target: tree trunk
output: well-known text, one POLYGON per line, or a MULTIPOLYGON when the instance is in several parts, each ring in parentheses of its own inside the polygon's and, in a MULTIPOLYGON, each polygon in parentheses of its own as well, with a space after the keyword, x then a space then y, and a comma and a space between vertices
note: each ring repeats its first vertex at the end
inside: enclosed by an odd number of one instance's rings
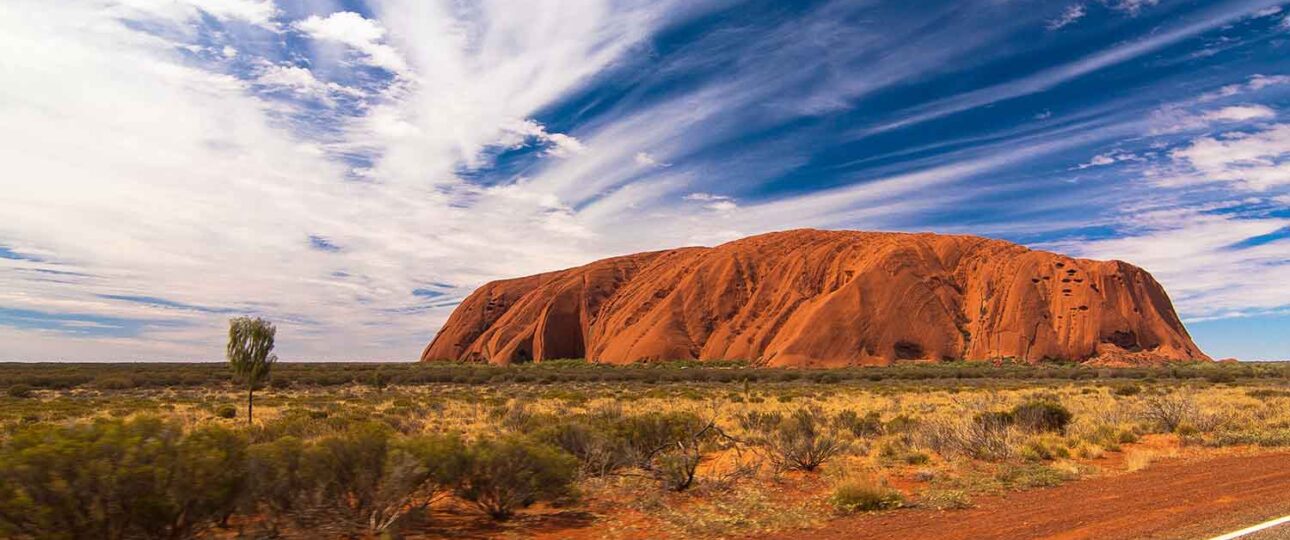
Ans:
POLYGON ((247 415, 248 421, 248 426, 251 426, 253 423, 253 385, 248 385, 248 411, 247 415))

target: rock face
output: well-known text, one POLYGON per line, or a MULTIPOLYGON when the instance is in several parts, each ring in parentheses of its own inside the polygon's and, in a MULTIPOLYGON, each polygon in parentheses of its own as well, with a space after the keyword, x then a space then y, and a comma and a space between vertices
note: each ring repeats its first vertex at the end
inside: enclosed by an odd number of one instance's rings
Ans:
POLYGON ((746 238, 711 248, 684 248, 606 259, 572 269, 488 283, 467 297, 424 351, 421 360, 463 360, 503 364, 577 357, 610 364, 666 360, 746 360, 769 366, 835 367, 921 360, 1071 360, 1113 365, 1208 359, 1190 339, 1163 288, 1146 271, 1123 262, 1076 259, 1000 241, 970 236, 806 230, 795 230, 746 238))

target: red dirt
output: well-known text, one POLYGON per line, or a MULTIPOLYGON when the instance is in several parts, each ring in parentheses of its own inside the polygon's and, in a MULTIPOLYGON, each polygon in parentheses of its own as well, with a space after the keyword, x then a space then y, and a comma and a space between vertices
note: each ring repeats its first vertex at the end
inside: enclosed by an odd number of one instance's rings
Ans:
POLYGON ((475 291, 454 312, 420 359, 459 360, 503 364, 561 358, 582 358, 612 364, 662 360, 748 360, 772 366, 828 367, 889 364, 896 361, 1013 358, 1033 362, 1051 358, 1119 365, 1182 360, 1208 360, 1187 335, 1163 288, 1144 270, 1122 262, 1077 259, 981 237, 846 231, 797 230, 751 237, 710 248, 684 248, 601 260, 578 268, 489 283, 475 291))
MULTIPOLYGON (((820 540, 921 538, 936 539, 1042 538, 1067 540, 1133 538, 1202 538, 1236 530, 1290 513, 1290 453, 1230 456, 1159 463, 1139 472, 1089 479, 1049 489, 1034 490, 977 500, 975 509, 955 511, 901 510, 840 519, 819 530, 787 532, 771 538, 820 540)), ((1265 538, 1276 538, 1289 531, 1275 531, 1265 538)))

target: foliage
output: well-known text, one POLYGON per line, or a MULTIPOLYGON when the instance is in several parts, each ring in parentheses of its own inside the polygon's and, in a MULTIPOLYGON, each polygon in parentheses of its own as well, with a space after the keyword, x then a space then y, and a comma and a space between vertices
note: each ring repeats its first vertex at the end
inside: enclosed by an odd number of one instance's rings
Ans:
POLYGON ((220 418, 231 419, 236 417, 237 413, 235 406, 224 404, 226 405, 220 405, 215 411, 215 415, 220 418))
POLYGON ((1162 431, 1171 432, 1177 430, 1180 426, 1193 420, 1198 415, 1198 409, 1194 397, 1188 392, 1178 392, 1167 394, 1161 394, 1150 396, 1143 400, 1140 414, 1143 419, 1158 426, 1162 431))
POLYGON ((150 417, 126 421, 104 420, 65 427, 39 426, 17 433, 0 448, 0 531, 41 538, 181 538, 226 519, 234 510, 244 479, 243 461, 246 443, 240 435, 219 427, 206 427, 184 436, 179 426, 150 417))
POLYGON ((408 512, 425 508, 438 497, 447 494, 450 486, 457 481, 466 460, 463 443, 453 436, 393 438, 390 428, 381 424, 360 423, 339 434, 323 438, 311 446, 305 455, 309 475, 319 491, 318 499, 333 513, 355 526, 378 532, 387 529, 408 512))
POLYGON ((809 471, 813 471, 846 449, 846 443, 827 427, 824 413, 816 408, 803 407, 796 410, 776 425, 762 432, 756 440, 769 450, 771 461, 779 468, 809 471))
POLYGON ((1117 385, 1112 393, 1118 396, 1134 396, 1139 394, 1143 391, 1140 386, 1133 384, 1117 385))
MULTIPOLYGON (((370 385, 378 381, 389 385, 452 384, 489 385, 532 382, 544 377, 559 383, 600 382, 693 382, 756 386, 768 384, 818 385, 819 371, 755 367, 739 362, 665 362, 627 366, 608 366, 577 360, 557 360, 509 366, 463 363, 284 363, 273 367, 273 385, 334 386, 356 384, 370 385)), ((974 362, 948 362, 932 364, 905 364, 886 367, 845 368, 827 371, 829 381, 866 384, 908 381, 940 382, 957 386, 992 381, 1095 379, 1131 383, 1150 379, 1179 381, 1202 380, 1215 376, 1244 380, 1283 380, 1290 376, 1290 364, 1280 362, 1227 364, 1203 363, 1112 369, 1101 369, 1078 365, 1041 363, 1032 365, 1011 363, 995 366, 974 362)), ((0 363, 0 387, 21 383, 42 389, 59 389, 93 385, 106 390, 222 384, 227 380, 227 371, 215 364, 185 363, 113 364, 91 363, 0 363)))
POLYGON ((1033 432, 1064 432, 1073 418, 1073 414, 1062 404, 1046 400, 1037 400, 1021 404, 1012 409, 1010 415, 1019 428, 1033 432))
POLYGON ((18 383, 10 386, 7 390, 7 395, 12 398, 23 399, 33 397, 33 389, 30 385, 18 383))
POLYGON ((923 493, 919 498, 918 502, 919 506, 940 510, 954 510, 972 508, 973 505, 969 496, 966 491, 959 489, 932 489, 923 493))
POLYGON ((466 452, 465 464, 457 484, 457 494, 464 499, 472 502, 495 519, 502 520, 511 517, 516 509, 526 507, 540 500, 553 500, 573 494, 572 483, 576 475, 577 463, 573 457, 552 447, 519 436, 508 436, 497 440, 480 440, 471 445, 466 452))
POLYGON ((228 341, 226 351, 227 360, 236 377, 242 380, 248 391, 248 423, 253 422, 253 398, 254 388, 266 380, 277 360, 276 355, 272 354, 276 332, 275 326, 262 318, 238 317, 229 320, 228 341))
POLYGON ((862 511, 871 511, 897 508, 903 505, 904 499, 900 492, 870 478, 850 478, 844 480, 837 485, 828 499, 829 503, 840 511, 846 513, 852 513, 862 511))
POLYGON ((841 429, 845 429, 858 438, 871 437, 881 435, 884 426, 877 411, 871 411, 863 416, 852 410, 848 409, 839 412, 833 419, 834 425, 841 429))
MULTIPOLYGON (((1143 433, 1171 428, 1154 409, 1184 411, 1173 430, 1189 444, 1286 446, 1290 404, 1275 366, 1181 366, 1120 370, 1033 366, 952 366, 965 376, 949 377, 949 367, 840 369, 837 384, 820 385, 817 372, 697 364, 608 367, 570 361, 548 366, 278 364, 272 374, 285 388, 256 401, 261 423, 243 427, 218 417, 245 387, 232 385, 223 364, 0 365, 0 386, 26 385, 39 390, 39 399, 6 398, 0 412, 0 512, 0 538, 224 537, 271 537, 308 531, 328 537, 390 537, 435 511, 435 499, 468 492, 488 512, 490 499, 512 501, 504 517, 537 500, 561 503, 574 491, 572 484, 541 495, 490 496, 479 479, 520 475, 512 468, 476 467, 479 445, 496 448, 508 440, 544 448, 581 477, 578 485, 592 498, 607 490, 630 490, 627 503, 686 531, 717 530, 756 535, 790 513, 797 522, 816 520, 828 497, 766 498, 762 482, 744 482, 766 464, 802 469, 788 455, 826 456, 816 470, 845 459, 845 467, 897 468, 926 464, 928 488, 917 496, 919 506, 957 508, 979 491, 1052 485, 1082 473, 1064 457, 1095 458, 1105 452, 1140 453, 1132 444, 1143 433), (59 465, 32 470, 29 464, 44 452, 30 449, 32 435, 71 440, 63 431, 88 430, 98 422, 120 426, 152 415, 177 419, 153 434, 83 444, 59 465), (1210 385, 1192 374, 1231 372, 1240 385, 1210 385), (91 455, 94 445, 126 448, 115 462, 91 455), (67 504, 48 494, 65 477, 79 489, 61 492, 67 504), (1103 381, 1053 381, 1063 373, 1095 376, 1103 381), (206 485, 181 492, 159 487, 161 477, 176 486, 206 485), (179 522, 165 517, 178 506, 193 509, 179 522), (1113 389, 1129 382, 1141 392, 1120 397, 1113 389), (199 472, 177 466, 181 451, 199 472), (128 523, 108 532, 94 523, 128 523), (226 520, 236 531, 211 531, 226 520), (667 495, 664 490, 692 490, 690 495, 667 495), (40 471, 52 471, 42 487, 40 471), (711 404, 711 417, 697 414, 711 404)), ((829 476, 770 476, 780 482, 819 482, 829 476)), ((546 469, 540 458, 519 469, 546 469)), ((512 481, 505 493, 530 490, 512 481)))
POLYGON ((316 481, 307 465, 305 454, 305 443, 297 437, 285 436, 271 442, 254 444, 248 448, 247 457, 248 485, 244 505, 249 513, 262 513, 269 522, 271 528, 274 532, 285 522, 302 519, 305 512, 316 505, 317 494, 316 481))
POLYGON ((1053 487, 1072 479, 1073 475, 1068 472, 1056 469, 1047 465, 1037 464, 1013 465, 1004 465, 995 476, 1005 487, 1022 488, 1053 487))

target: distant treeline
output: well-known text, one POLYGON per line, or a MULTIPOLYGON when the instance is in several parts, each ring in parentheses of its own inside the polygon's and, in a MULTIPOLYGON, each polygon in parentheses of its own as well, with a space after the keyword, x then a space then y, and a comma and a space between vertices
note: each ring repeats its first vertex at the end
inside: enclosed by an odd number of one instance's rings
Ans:
MULTIPOLYGON (((964 362, 828 369, 794 369, 755 367, 740 362, 665 362, 619 366, 589 363, 582 360, 555 360, 510 366, 452 363, 278 363, 268 384, 276 389, 296 386, 462 384, 593 382, 638 382, 647 383, 692 382, 736 383, 749 382, 795 382, 837 383, 847 381, 990 379, 994 380, 1091 379, 1202 379, 1214 382, 1230 382, 1239 379, 1290 379, 1290 362, 1241 363, 1237 364, 1203 363, 1175 364, 1155 367, 1101 368, 1073 364, 1047 363, 1039 364, 964 362)), ((229 384, 232 378, 225 363, 0 363, 0 388, 21 385, 36 389, 86 388, 108 390, 229 384)))

